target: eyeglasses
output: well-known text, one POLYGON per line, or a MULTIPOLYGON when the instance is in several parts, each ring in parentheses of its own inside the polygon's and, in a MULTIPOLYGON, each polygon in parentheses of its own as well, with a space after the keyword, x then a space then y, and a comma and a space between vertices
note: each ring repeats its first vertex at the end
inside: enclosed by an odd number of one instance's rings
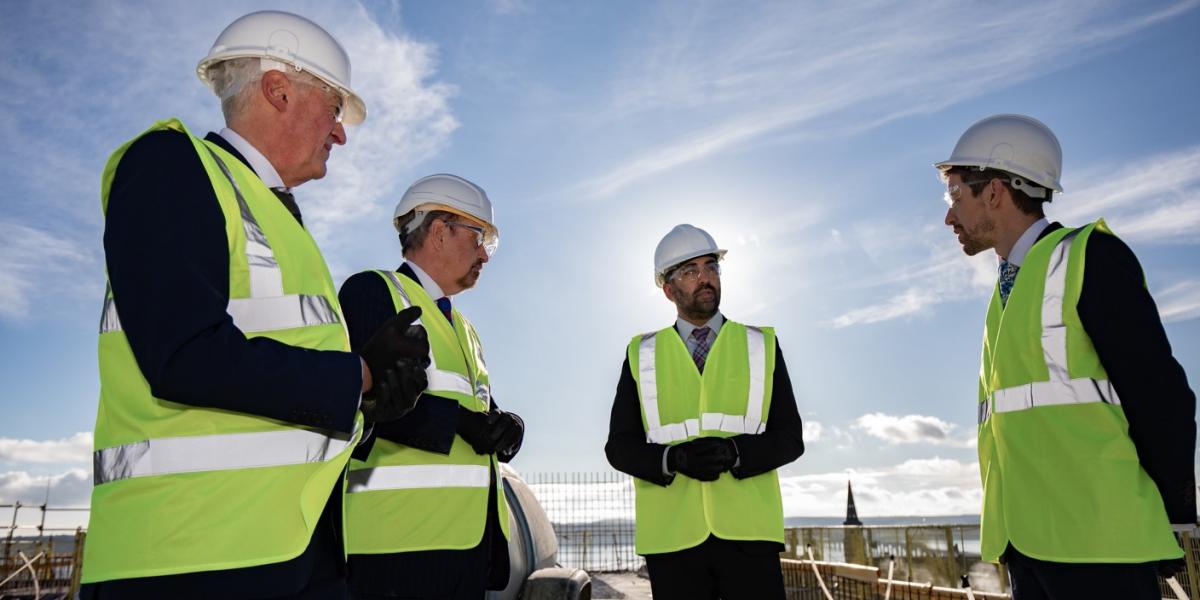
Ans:
POLYGON ((454 227, 458 227, 470 230, 475 234, 475 246, 477 249, 482 246, 490 258, 494 254, 498 246, 498 236, 484 228, 477 226, 455 221, 443 221, 447 226, 454 227))
POLYGON ((332 97, 337 98, 336 103, 329 105, 334 122, 339 124, 343 122, 344 115, 342 94, 327 84, 322 84, 312 83, 305 81, 300 81, 301 84, 318 89, 323 92, 326 98, 332 97))
POLYGON ((687 265, 676 270, 667 278, 674 280, 691 283, 697 280, 702 272, 707 274, 715 278, 719 278, 721 270, 719 263, 713 262, 702 265, 687 265))
POLYGON ((996 178, 992 178, 985 181, 980 181, 964 182, 960 184, 949 185, 943 195, 943 199, 948 206, 952 206, 961 199, 961 195, 964 188, 981 183, 989 183, 994 179, 1001 181, 1003 183, 1009 183, 1008 179, 996 178))

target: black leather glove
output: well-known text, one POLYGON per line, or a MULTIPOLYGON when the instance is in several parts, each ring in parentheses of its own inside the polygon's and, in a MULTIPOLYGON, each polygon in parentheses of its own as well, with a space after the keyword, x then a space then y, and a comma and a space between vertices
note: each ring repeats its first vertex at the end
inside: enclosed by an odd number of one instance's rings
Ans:
POLYGON ((373 382, 372 388, 364 395, 361 407, 367 420, 375 422, 384 422, 398 419, 413 408, 421 392, 428 386, 425 370, 429 365, 429 344, 424 327, 413 323, 421 315, 421 308, 413 306, 405 309, 384 323, 364 346, 360 353, 370 372, 373 382))
POLYGON ((363 395, 360 407, 363 412, 365 420, 369 422, 387 422, 396 420, 402 417, 414 408, 421 394, 427 387, 426 365, 414 360, 405 358, 396 361, 392 367, 387 369, 381 377, 374 378, 372 390, 363 395))
POLYGON ((516 415, 495 409, 486 413, 474 411, 460 407, 456 432, 468 442, 477 454, 492 454, 499 451, 514 455, 523 438, 523 423, 516 415))
POLYGON ((458 421, 456 427, 456 433, 468 443, 477 454, 490 454, 490 448, 488 433, 490 428, 489 413, 473 411, 460 405, 458 421))
POLYGON ((668 470, 680 473, 700 481, 715 481, 721 473, 732 468, 737 459, 736 447, 732 441, 724 438, 701 438, 673 446, 668 450, 667 461, 668 470))
POLYGON ((523 421, 515 414, 495 409, 490 413, 497 413, 488 436, 496 441, 492 451, 506 456, 509 460, 517 453, 523 439, 524 427, 523 421))

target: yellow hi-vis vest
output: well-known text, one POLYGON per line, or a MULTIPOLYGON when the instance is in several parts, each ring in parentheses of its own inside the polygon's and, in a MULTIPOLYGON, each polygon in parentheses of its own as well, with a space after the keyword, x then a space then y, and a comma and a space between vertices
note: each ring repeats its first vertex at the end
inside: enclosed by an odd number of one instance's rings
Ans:
POLYGON ((1086 246, 1094 230, 1109 232, 1102 220, 1079 229, 1060 229, 1048 234, 1030 249, 1005 307, 1001 305, 998 289, 993 293, 986 321, 978 404, 978 451, 984 495, 981 517, 981 552, 983 560, 996 561, 1010 543, 1021 553, 1041 560, 1074 563, 1136 563, 1184 556, 1174 538, 1159 491, 1140 464, 1119 399, 1080 320, 1077 307, 1083 285, 1086 246))
MULTIPOLYGON (((94 479, 87 545, 84 549, 83 583, 246 567, 286 561, 299 555, 307 546, 332 489, 342 475, 362 425, 358 415, 353 436, 247 414, 188 406, 153 397, 122 331, 111 290, 106 293, 99 337, 100 400, 95 430, 94 479)), ((207 173, 226 222, 230 271, 228 311, 234 323, 247 337, 266 337, 301 348, 348 351, 349 345, 331 277, 315 242, 249 167, 223 149, 193 136, 177 119, 157 122, 147 132, 172 129, 188 135, 207 173)), ((134 138, 113 152, 102 176, 102 207, 106 210, 115 170, 134 138)))
MULTIPOLYGON (((634 337, 627 348, 631 374, 636 378, 647 442, 674 445, 701 437, 731 437, 742 433, 757 434, 765 430, 772 396, 775 349, 774 329, 753 327, 726 320, 709 352, 702 376, 675 327, 634 337)), ((638 554, 666 553, 694 547, 713 535, 726 540, 759 540, 784 542, 781 492, 775 470, 738 481, 727 471, 712 482, 702 482, 680 474, 666 487, 635 478, 636 510, 635 548, 638 554)))
MULTIPOLYGON (((448 456, 378 439, 366 460, 351 460, 346 500, 348 553, 355 554, 375 554, 433 550, 458 550, 472 548, 481 542, 486 522, 489 487, 500 483, 490 477, 496 466, 495 455, 478 455, 466 441, 456 435, 448 456)), ((414 304, 423 310, 419 322, 426 329, 430 344, 430 365, 427 370, 428 386, 425 393, 451 399, 470 410, 482 413, 490 408, 490 383, 479 339, 472 324, 455 309, 453 327, 420 284, 396 272, 376 271, 387 282, 397 312, 414 304)), ((501 487, 495 493, 500 525, 506 539, 509 534, 508 507, 501 487)))

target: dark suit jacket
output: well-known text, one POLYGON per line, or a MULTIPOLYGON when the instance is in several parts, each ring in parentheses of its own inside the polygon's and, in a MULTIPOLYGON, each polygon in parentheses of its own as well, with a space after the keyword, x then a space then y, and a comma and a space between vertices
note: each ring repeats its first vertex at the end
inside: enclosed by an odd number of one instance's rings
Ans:
MULTIPOLYGON (((1172 524, 1195 523, 1197 517, 1195 491, 1194 458, 1196 438, 1195 397, 1187 382, 1185 373, 1174 357, 1154 301, 1145 285, 1144 274, 1133 251, 1119 238, 1097 231, 1091 236, 1087 248, 1083 288, 1077 307, 1080 318, 1120 399, 1123 411, 1129 423, 1129 434, 1136 448, 1142 466, 1157 485, 1172 524)), ((1057 222, 1043 231, 1039 239, 1063 226, 1057 222)))
MULTIPOLYGON (((759 434, 742 434, 733 437, 739 452, 739 464, 730 471, 738 479, 750 477, 776 469, 793 461, 804 452, 802 425, 781 348, 777 339, 772 398, 765 431, 759 434)), ((626 358, 621 371, 611 413, 609 435, 605 450, 609 462, 617 470, 658 485, 667 486, 674 480, 674 476, 663 473, 663 454, 667 446, 648 442, 642 421, 640 403, 635 381, 626 358)), ((780 545, 772 542, 762 542, 780 550, 780 545)))
MULTIPOLYGON (((105 221, 104 244, 107 270, 121 324, 139 367, 156 397, 191 406, 223 409, 349 433, 353 427, 362 381, 359 357, 351 353, 321 352, 291 346, 262 337, 247 340, 226 311, 229 298, 229 258, 224 216, 212 190, 212 184, 188 138, 180 132, 160 131, 143 136, 128 149, 115 173, 105 221)), ((144 598, 187 597, 264 597, 301 589, 314 574, 342 568, 339 522, 341 491, 340 483, 335 489, 307 549, 296 559, 264 566, 159 577, 119 580, 84 586, 85 597, 144 598)), ((225 140, 210 132, 207 138, 247 163, 225 140)))
MULTIPOLYGON (((351 586, 357 592, 382 593, 400 590, 409 595, 428 589, 409 585, 412 581, 454 576, 463 570, 470 570, 472 564, 494 576, 487 582, 492 589, 503 589, 508 577, 508 550, 506 540, 497 530, 499 522, 494 499, 489 496, 487 522, 480 550, 414 552, 385 555, 351 555, 351 586)), ((455 435, 461 409, 458 401, 424 393, 412 411, 399 420, 374 424, 369 436, 355 451, 355 458, 365 459, 377 438, 432 452, 449 454, 455 435)), ((396 314, 388 283, 372 270, 352 275, 339 290, 339 301, 344 313, 352 347, 356 351, 362 348, 383 323, 396 314)), ((404 264, 396 270, 401 275, 419 283, 419 279, 408 265, 404 264)), ((498 453, 498 461, 509 462, 521 448, 519 443, 510 453, 498 453)), ((444 318, 439 312, 422 318, 444 318)), ((490 407, 496 408, 494 398, 490 407)))

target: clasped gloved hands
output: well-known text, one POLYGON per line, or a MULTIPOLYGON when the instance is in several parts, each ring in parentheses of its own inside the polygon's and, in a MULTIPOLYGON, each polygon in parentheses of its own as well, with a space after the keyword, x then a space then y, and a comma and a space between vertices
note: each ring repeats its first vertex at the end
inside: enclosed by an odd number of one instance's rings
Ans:
POLYGON ((360 353, 370 372, 373 383, 372 388, 363 395, 361 406, 365 420, 373 422, 385 422, 399 419, 412 409, 427 386, 427 378, 425 370, 430 364, 429 354, 430 348, 426 332, 422 326, 414 323, 421 315, 420 307, 413 306, 403 310, 383 324, 363 347, 360 353))
POLYGON ((468 443, 477 454, 514 454, 523 439, 523 421, 514 414, 495 408, 486 413, 473 411, 460 406, 456 432, 468 443))
POLYGON ((732 468, 738 459, 738 453, 734 441, 724 438, 700 438, 669 447, 667 458, 668 471, 681 473, 691 478, 701 481, 714 481, 724 472, 732 468))

